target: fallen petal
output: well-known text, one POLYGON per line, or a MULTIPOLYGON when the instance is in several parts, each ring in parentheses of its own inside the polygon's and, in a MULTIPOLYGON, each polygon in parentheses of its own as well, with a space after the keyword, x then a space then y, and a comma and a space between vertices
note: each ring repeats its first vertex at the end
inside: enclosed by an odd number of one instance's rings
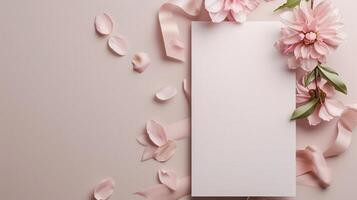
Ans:
POLYGON ((177 175, 175 171, 171 170, 169 170, 159 169, 158 174, 160 182, 165 185, 172 190, 176 190, 177 188, 177 175))
POLYGON ((146 127, 147 133, 151 141, 156 145, 160 147, 161 146, 167 143, 168 139, 164 128, 161 124, 154 120, 148 120, 146 127))
POLYGON ((109 178, 107 178, 100 182, 94 189, 94 198, 97 200, 106 200, 113 194, 114 188, 115 183, 113 179, 109 178))
POLYGON ((170 159, 174 154, 176 149, 176 145, 174 141, 168 141, 166 144, 160 147, 155 151, 154 156, 156 160, 160 162, 164 162, 170 159))
POLYGON ((156 94, 156 98, 162 101, 165 101, 170 99, 174 97, 177 93, 177 92, 176 88, 175 88, 171 86, 167 86, 163 88, 158 92, 156 94))
POLYGON ((158 148, 151 146, 149 146, 145 148, 143 153, 142 156, 141 161, 145 161, 150 159, 154 157, 154 154, 157 149, 158 148))
POLYGON ((128 43, 125 37, 121 36, 111 36, 108 40, 108 45, 113 52, 121 56, 123 56, 127 54, 128 48, 128 43))
POLYGON ((98 14, 95 18, 95 28, 97 32, 103 35, 108 35, 112 32, 113 28, 113 21, 110 15, 109 15, 105 13, 100 13, 102 14, 98 14))
POLYGON ((146 146, 150 145, 151 141, 150 143, 150 139, 147 134, 142 134, 136 138, 137 142, 142 145, 145 146, 146 146))
POLYGON ((133 69, 139 73, 140 73, 144 72, 147 67, 151 64, 151 60, 148 55, 147 53, 142 53, 136 53, 133 57, 132 59, 133 69))

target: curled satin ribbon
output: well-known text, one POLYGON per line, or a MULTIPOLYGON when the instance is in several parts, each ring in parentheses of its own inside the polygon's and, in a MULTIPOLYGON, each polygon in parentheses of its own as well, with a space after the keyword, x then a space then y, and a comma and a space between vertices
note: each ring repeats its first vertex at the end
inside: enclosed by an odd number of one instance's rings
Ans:
POLYGON ((320 186, 324 188, 329 187, 331 180, 331 173, 327 165, 326 160, 327 159, 341 154, 347 150, 351 143, 352 137, 352 133, 353 129, 357 126, 357 104, 353 104, 346 107, 337 123, 338 130, 335 138, 330 146, 322 153, 318 148, 309 146, 304 150, 298 150, 297 153, 297 182, 303 185, 314 186, 320 186), (302 178, 302 176, 311 172, 317 180, 317 184, 313 179, 302 178))
POLYGON ((177 24, 174 19, 173 13, 174 9, 181 10, 187 15, 191 17, 195 17, 199 15, 201 11, 203 0, 172 0, 165 3, 160 7, 159 14, 159 21, 163 38, 164 46, 166 53, 167 57, 180 61, 184 61, 185 57, 184 46, 181 38, 180 37, 180 32, 177 24))

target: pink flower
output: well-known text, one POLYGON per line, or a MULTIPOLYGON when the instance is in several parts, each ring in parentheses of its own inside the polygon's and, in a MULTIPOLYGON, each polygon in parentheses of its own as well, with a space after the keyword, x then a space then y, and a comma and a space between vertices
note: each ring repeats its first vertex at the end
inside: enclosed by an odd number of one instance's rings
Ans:
POLYGON ((259 4, 259 0, 205 0, 205 7, 209 14, 212 21, 213 22, 218 23, 223 21, 227 18, 231 21, 235 21, 241 23, 245 22, 248 14, 256 8, 259 4))
POLYGON ((317 5, 313 10, 306 1, 301 1, 300 7, 296 7, 293 11, 287 11, 281 15, 282 22, 287 26, 281 29, 281 38, 276 45, 281 52, 288 55, 293 54, 292 58, 289 58, 288 65, 289 69, 295 69, 300 67, 306 71, 312 71, 319 62, 325 62, 326 55, 327 55, 341 44, 344 38, 344 34, 340 32, 340 28, 344 25, 341 22, 341 17, 339 11, 331 5, 330 0, 325 0, 317 5))
POLYGON ((335 90, 332 86, 328 84, 326 80, 320 78, 317 83, 319 90, 317 92, 316 85, 314 82, 311 83, 306 87, 299 83, 297 83, 297 91, 296 100, 297 104, 303 104, 310 100, 310 99, 315 97, 320 96, 320 100, 314 112, 307 118, 310 125, 315 125, 319 124, 322 120, 326 121, 330 121, 335 117, 340 117, 344 109, 344 105, 339 101, 332 98, 335 94, 335 90))

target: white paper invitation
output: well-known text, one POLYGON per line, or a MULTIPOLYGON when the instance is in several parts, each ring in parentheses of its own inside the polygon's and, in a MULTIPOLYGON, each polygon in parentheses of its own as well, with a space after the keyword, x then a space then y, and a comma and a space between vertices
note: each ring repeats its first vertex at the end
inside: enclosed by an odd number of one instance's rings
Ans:
POLYGON ((290 120, 290 116, 295 107, 295 74, 288 71, 284 60, 273 44, 278 38, 281 24, 277 22, 247 22, 242 25, 230 22, 219 24, 200 22, 193 22, 192 27, 192 196, 295 196, 295 122, 290 120))

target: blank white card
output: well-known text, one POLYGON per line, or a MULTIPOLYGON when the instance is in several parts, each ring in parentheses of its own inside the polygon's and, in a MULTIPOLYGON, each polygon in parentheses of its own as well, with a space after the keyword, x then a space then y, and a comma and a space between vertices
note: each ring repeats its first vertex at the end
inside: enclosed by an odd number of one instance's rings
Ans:
POLYGON ((247 22, 242 25, 228 22, 219 24, 200 22, 193 22, 192 27, 192 196, 295 196, 295 122, 290 122, 290 116, 295 107, 295 74, 288 71, 285 64, 287 60, 273 47, 279 36, 280 26, 279 22, 247 22))

